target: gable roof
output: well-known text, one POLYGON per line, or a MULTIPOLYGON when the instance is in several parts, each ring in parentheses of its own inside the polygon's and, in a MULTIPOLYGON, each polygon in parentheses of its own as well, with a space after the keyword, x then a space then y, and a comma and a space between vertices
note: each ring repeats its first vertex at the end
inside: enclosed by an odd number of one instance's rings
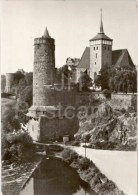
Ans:
MULTIPOLYGON (((121 66, 119 67, 126 65, 124 66, 129 66, 134 67, 134 64, 127 49, 121 49, 119 50, 113 50, 112 53, 112 65, 117 66, 121 66)), ((90 47, 86 47, 79 63, 77 67, 78 68, 89 69, 90 67, 90 47)))
POLYGON ((124 66, 129 66, 134 67, 134 65, 129 53, 127 49, 124 49, 120 50, 116 50, 112 51, 112 65, 119 66, 121 66, 119 67, 126 65, 124 66))
POLYGON ((90 47, 86 47, 84 52, 78 65, 77 68, 82 68, 89 69, 90 67, 90 47))

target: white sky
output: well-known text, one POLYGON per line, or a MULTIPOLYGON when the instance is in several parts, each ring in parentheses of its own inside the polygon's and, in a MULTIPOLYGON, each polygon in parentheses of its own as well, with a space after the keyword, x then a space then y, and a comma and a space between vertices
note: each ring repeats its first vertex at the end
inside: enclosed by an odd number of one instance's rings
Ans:
POLYGON ((33 65, 34 51, 33 44, 34 38, 42 36, 47 25, 51 37, 55 39, 56 51, 55 50, 56 58, 56 66, 58 67, 64 65, 67 57, 76 57, 80 58, 86 46, 89 46, 89 40, 99 32, 100 18, 100 8, 103 8, 103 19, 104 31, 106 35, 113 39, 113 49, 120 49, 127 48, 131 56, 134 63, 137 64, 138 59, 136 54, 138 53, 137 46, 138 39, 137 38, 138 31, 137 24, 138 20, 137 19, 138 13, 136 9, 136 0, 97 0, 96 1, 92 0, 68 0, 64 1, 56 0, 51 1, 41 0, 3 0, 2 3, 1 21, 2 19, 1 30, 1 73, 14 72, 18 69, 21 68, 28 72, 33 70, 33 65))

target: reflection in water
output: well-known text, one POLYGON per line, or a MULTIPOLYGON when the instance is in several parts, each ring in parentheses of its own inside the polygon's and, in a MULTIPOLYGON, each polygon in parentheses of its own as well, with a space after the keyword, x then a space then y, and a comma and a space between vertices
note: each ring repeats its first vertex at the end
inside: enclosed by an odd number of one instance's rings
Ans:
POLYGON ((96 195, 96 193, 91 190, 88 184, 82 181, 79 177, 75 170, 70 167, 60 159, 54 158, 50 158, 52 159, 48 159, 44 160, 34 173, 33 176, 30 181, 20 194, 21 195, 86 195, 96 195))

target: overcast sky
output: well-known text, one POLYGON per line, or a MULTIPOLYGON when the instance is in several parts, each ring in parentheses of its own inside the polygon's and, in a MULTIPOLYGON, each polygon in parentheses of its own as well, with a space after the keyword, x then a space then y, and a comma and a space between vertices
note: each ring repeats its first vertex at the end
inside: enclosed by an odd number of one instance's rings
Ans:
POLYGON ((103 8, 103 19, 104 31, 106 35, 113 39, 113 50, 127 48, 131 56, 134 63, 137 64, 138 59, 136 55, 138 51, 137 46, 138 40, 137 36, 138 32, 137 24, 138 20, 137 19, 138 13, 136 9, 136 0, 97 0, 74 0, 58 1, 34 0, 2 0, 2 10, 1 15, 2 19, 1 32, 1 73, 14 72, 18 69, 21 68, 28 72, 33 70, 34 49, 33 46, 34 38, 42 36, 47 25, 50 36, 55 39, 56 51, 55 49, 56 63, 57 67, 64 65, 67 57, 75 57, 80 58, 86 46, 89 46, 89 40, 99 32, 100 18, 100 9, 103 8))

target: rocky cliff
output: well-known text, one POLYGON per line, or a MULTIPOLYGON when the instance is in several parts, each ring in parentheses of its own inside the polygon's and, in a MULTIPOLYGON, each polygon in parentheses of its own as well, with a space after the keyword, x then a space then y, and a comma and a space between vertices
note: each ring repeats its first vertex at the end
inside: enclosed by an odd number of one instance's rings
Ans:
POLYGON ((80 125, 79 130, 75 136, 77 140, 85 141, 89 143, 88 146, 89 147, 100 149, 107 149, 126 150, 135 150, 136 148, 136 144, 137 136, 136 138, 137 122, 137 117, 136 112, 129 112, 124 109, 122 110, 117 110, 113 109, 109 103, 110 102, 105 101, 97 106, 97 109, 93 109, 94 111, 86 117, 80 120, 80 125))

